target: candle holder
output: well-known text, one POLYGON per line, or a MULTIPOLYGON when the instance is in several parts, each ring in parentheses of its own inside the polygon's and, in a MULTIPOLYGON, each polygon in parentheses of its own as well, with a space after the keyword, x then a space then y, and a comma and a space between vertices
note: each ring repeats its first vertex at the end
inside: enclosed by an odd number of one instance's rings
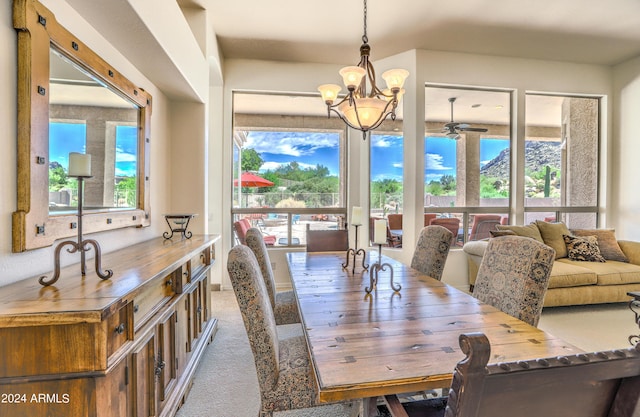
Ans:
MULTIPOLYGON (((636 324, 640 327, 640 292, 631 292, 627 294, 635 298, 630 301, 628 305, 629 309, 633 312, 635 316, 635 320, 636 324)), ((628 339, 630 344, 633 345, 640 343, 640 335, 631 335, 628 339)))
POLYGON ((382 244, 378 244, 378 259, 376 263, 372 264, 369 272, 370 282, 369 287, 365 287, 366 294, 369 294, 376 288, 380 271, 386 271, 386 267, 388 267, 390 271, 390 285, 394 292, 397 292, 401 290, 401 285, 393 282, 394 272, 392 266, 388 263, 382 263, 382 244))
POLYGON ((66 250, 70 253, 80 252, 81 260, 81 272, 82 276, 86 276, 86 258, 85 253, 91 249, 89 246, 93 246, 96 253, 94 258, 95 262, 95 269, 97 276, 104 280, 108 279, 113 276, 113 271, 108 269, 103 272, 101 270, 101 250, 98 242, 93 239, 83 239, 82 234, 83 208, 83 187, 85 178, 91 178, 91 176, 76 176, 78 183, 78 235, 77 242, 69 240, 59 243, 56 247, 54 261, 54 276, 48 280, 46 275, 39 278, 39 283, 44 286, 48 286, 53 284, 59 279, 60 273, 60 253, 63 247, 68 245, 72 247, 66 250))
POLYGON ((365 265, 366 256, 366 252, 362 248, 358 249, 358 232, 359 224, 354 224, 355 230, 355 248, 348 248, 346 255, 346 262, 342 264, 342 267, 346 269, 349 265, 351 254, 353 258, 352 274, 355 274, 356 260, 357 255, 362 254, 363 258, 362 259, 362 266, 365 271, 369 269, 369 265, 365 265))

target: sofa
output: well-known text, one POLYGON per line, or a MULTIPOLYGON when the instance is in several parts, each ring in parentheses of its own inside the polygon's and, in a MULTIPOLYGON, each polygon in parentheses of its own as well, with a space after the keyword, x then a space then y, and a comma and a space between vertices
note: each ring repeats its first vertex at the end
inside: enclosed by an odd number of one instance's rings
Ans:
MULTIPOLYGON (((616 240, 614 229, 569 229, 562 223, 537 222, 525 226, 505 225, 497 225, 489 239, 495 239, 505 235, 512 234, 529 237, 545 243, 556 251, 555 258, 544 303, 544 307, 624 302, 628 302, 631 298, 626 294, 631 291, 640 291, 640 242, 621 240, 616 240)), ((468 258, 469 283, 472 290, 488 239, 477 241, 469 241, 462 247, 468 258)))

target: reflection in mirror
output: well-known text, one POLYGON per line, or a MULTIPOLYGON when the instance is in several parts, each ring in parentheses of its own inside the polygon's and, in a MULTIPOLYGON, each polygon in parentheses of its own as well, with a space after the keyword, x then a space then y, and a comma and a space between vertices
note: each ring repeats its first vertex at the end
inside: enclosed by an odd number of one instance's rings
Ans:
POLYGON ((137 129, 139 118, 139 107, 123 97, 76 65, 55 49, 51 47, 50 60, 49 139, 49 211, 51 215, 73 212, 77 206, 77 179, 68 176, 68 156, 70 152, 90 153, 92 178, 85 179, 84 206, 87 210, 98 209, 130 209, 136 207, 137 199, 138 146, 137 129))

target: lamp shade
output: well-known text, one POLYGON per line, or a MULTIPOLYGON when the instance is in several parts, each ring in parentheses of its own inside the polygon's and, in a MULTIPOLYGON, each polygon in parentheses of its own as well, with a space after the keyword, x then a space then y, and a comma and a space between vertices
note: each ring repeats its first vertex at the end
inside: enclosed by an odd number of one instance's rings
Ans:
POLYGON ((350 66, 340 69, 339 73, 343 78, 344 85, 350 90, 352 90, 358 87, 366 73, 365 69, 357 66, 350 66))
POLYGON ((387 86, 390 90, 397 89, 401 89, 403 86, 405 81, 409 74, 408 70, 400 69, 393 69, 386 71, 382 74, 382 78, 384 79, 387 84, 387 86))
POLYGON ((328 104, 333 104, 339 93, 341 91, 341 87, 339 85, 331 84, 325 84, 318 87, 318 90, 321 94, 323 101, 328 104))
POLYGON ((381 117, 386 107, 386 101, 381 99, 373 98, 357 98, 355 101, 355 106, 350 106, 348 101, 343 102, 338 108, 340 110, 351 125, 356 127, 360 126, 363 130, 367 130, 377 123, 381 117))

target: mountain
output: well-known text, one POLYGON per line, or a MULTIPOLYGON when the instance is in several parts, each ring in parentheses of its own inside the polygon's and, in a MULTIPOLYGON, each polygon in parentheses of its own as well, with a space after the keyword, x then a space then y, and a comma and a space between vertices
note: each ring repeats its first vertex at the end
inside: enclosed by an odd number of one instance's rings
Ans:
MULTIPOLYGON (((561 145, 557 142, 527 141, 525 144, 525 171, 532 171, 537 170, 547 165, 558 168, 561 166, 561 145)), ((481 167, 480 174, 493 178, 504 179, 509 179, 510 155, 510 150, 508 147, 493 159, 481 167)))

